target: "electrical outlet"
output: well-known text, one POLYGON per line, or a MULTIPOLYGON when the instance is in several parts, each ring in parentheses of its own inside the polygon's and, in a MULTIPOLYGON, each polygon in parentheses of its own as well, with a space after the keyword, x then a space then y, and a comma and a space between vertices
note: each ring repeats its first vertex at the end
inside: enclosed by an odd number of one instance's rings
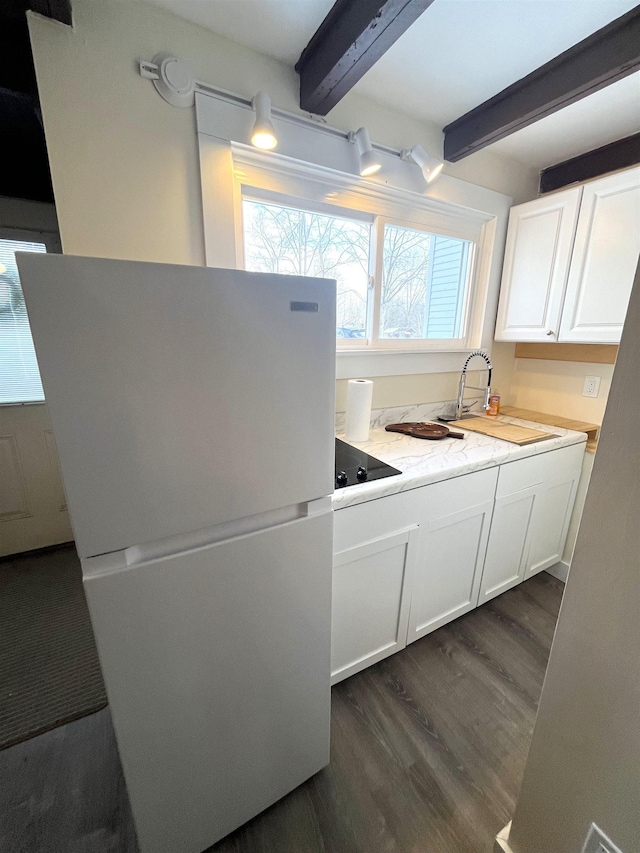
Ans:
POLYGON ((582 852, 583 853, 623 853, 604 833, 595 823, 591 824, 582 852))
POLYGON ((598 397, 601 378, 597 376, 586 376, 584 382, 582 395, 586 397, 590 397, 594 398, 598 397))

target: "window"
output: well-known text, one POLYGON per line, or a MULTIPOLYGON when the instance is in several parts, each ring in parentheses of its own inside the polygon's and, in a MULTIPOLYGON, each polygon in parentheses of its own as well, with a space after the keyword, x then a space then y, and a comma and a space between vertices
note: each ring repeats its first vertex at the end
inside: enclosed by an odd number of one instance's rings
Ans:
POLYGON ((44 396, 15 258, 15 252, 47 252, 47 247, 45 242, 0 238, 0 403, 40 402, 44 400, 44 396))
POLYGON ((380 334, 381 338, 418 339, 458 339, 464 337, 463 323, 469 276, 470 242, 392 225, 385 225, 382 264, 382 285, 380 319, 380 334))
POLYGON ((379 149, 385 168, 376 176, 364 180, 358 176, 353 147, 342 131, 297 117, 282 117, 282 142, 277 153, 260 151, 246 143, 253 118, 247 105, 230 98, 198 94, 197 123, 206 264, 213 267, 261 270, 277 268, 271 253, 273 236, 256 234, 255 215, 273 213, 278 246, 291 237, 281 223, 286 217, 273 208, 283 209, 296 220, 299 235, 307 222, 342 224, 342 234, 354 228, 361 236, 340 265, 325 251, 323 263, 329 261, 339 285, 336 374, 340 379, 432 373, 459 373, 462 352, 491 347, 500 280, 503 244, 512 199, 502 194, 444 174, 436 184, 426 185, 415 165, 405 162, 392 149, 379 149), (390 248, 395 238, 408 240, 407 231, 415 244, 402 288, 394 272, 390 248), (366 264, 356 246, 368 249, 366 264), (365 232, 370 238, 365 248, 365 232))
POLYGON ((337 338, 349 339, 366 337, 371 231, 372 224, 283 206, 245 199, 243 205, 245 268, 250 271, 333 278, 337 279, 337 338))
POLYGON ((244 196, 242 207, 244 265, 247 270, 335 278, 337 282, 337 338, 339 347, 402 349, 437 347, 443 341, 462 347, 466 344, 468 308, 473 250, 472 241, 388 221, 383 217, 348 210, 342 215, 307 208, 301 200, 299 207, 244 196))

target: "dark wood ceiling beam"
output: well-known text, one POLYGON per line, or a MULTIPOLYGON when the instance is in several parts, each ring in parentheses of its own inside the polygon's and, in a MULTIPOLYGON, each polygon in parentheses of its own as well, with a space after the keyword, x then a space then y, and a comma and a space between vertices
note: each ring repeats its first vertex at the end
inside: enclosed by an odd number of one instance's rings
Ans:
POLYGON ((435 0, 337 0, 301 55, 295 67, 300 77, 300 107, 306 111, 325 116, 348 92, 391 46, 431 4, 435 0))
POLYGON ((0 11, 0 18, 6 18, 23 19, 26 12, 30 10, 68 25, 72 26, 72 15, 71 0, 0 0, 2 4, 0 11))
POLYGON ((640 164, 640 132, 547 168, 540 172, 540 178, 539 189, 540 193, 548 193, 574 183, 582 182, 605 174, 610 172, 640 164))
POLYGON ((445 127, 444 154, 446 160, 455 162, 595 92, 640 69, 640 5, 630 11, 445 127))
POLYGON ((28 7, 33 11, 53 19, 70 26, 72 25, 72 19, 71 0, 29 0, 28 7))

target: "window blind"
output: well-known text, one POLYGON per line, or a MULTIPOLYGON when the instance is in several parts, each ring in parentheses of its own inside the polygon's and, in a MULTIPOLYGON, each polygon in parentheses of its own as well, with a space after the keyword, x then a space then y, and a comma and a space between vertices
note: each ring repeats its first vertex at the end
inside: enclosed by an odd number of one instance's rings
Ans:
POLYGON ((15 252, 46 252, 46 245, 42 243, 0 238, 0 403, 19 403, 44 401, 44 396, 16 262, 15 252))

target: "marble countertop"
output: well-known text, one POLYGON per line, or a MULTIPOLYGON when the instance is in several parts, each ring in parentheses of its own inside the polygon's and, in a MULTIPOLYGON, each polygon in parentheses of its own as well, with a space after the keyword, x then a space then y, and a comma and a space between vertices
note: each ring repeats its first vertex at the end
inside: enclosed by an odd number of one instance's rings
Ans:
MULTIPOLYGON (((336 490, 332 499, 333 508, 337 510, 350 506, 488 468, 572 445, 586 442, 587 434, 556 427, 551 428, 555 437, 528 445, 520 446, 455 427, 456 431, 463 431, 465 436, 463 440, 447 438, 435 441, 415 438, 397 433, 386 432, 383 428, 371 429, 369 441, 361 443, 350 442, 355 446, 399 469, 401 474, 374 481, 336 490)), ((499 420, 540 430, 540 424, 501 415, 499 420)))

